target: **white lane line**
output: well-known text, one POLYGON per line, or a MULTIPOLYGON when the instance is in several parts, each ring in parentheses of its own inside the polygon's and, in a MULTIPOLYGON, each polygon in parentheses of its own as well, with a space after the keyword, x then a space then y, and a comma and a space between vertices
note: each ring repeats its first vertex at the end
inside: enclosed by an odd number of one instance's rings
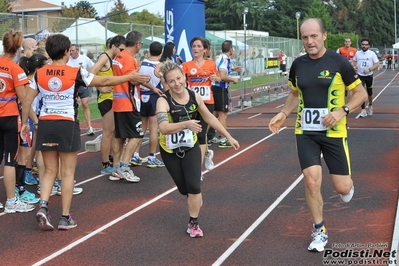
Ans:
POLYGON ((262 113, 258 113, 258 114, 251 116, 247 118, 248 120, 258 116, 261 115, 262 115, 262 113))
POLYGON ((162 198, 167 195, 171 193, 177 189, 177 187, 174 187, 156 197, 149 201, 134 209, 127 213, 108 223, 94 231, 83 237, 61 249, 47 257, 33 264, 33 266, 38 266, 43 264, 53 259, 69 250, 78 245, 82 243, 101 232, 107 229, 117 223, 123 220, 133 214, 146 207, 162 198))
POLYGON ((259 225, 277 206, 296 186, 303 178, 303 174, 301 174, 291 185, 291 186, 286 189, 273 203, 244 233, 218 258, 212 265, 213 266, 218 266, 222 264, 234 251, 259 225))
MULTIPOLYGON (((259 225, 278 205, 298 184, 303 179, 304 175, 302 173, 270 206, 265 211, 235 242, 211 265, 214 266, 218 266, 222 264, 234 251, 259 225)), ((323 155, 321 155, 322 159, 323 155)))
MULTIPOLYGON (((378 95, 374 97, 372 102, 374 103, 377 98, 381 95, 396 78, 399 74, 399 73, 397 73, 386 86, 384 86, 382 90, 377 94, 378 95)), ((356 119, 360 118, 360 113, 354 118, 356 119)), ((375 76, 377 77, 380 75, 375 76)))
MULTIPOLYGON (((108 223, 87 235, 75 241, 63 248, 57 251, 45 258, 32 265, 34 266, 38 266, 43 264, 51 260, 64 253, 94 236, 112 226, 128 217, 133 214, 155 202, 159 200, 169 194, 175 191, 177 187, 172 188, 149 201, 132 210, 127 213, 108 223)), ((271 134, 266 137, 262 139, 242 150, 238 152, 232 156, 217 164, 213 169, 229 161, 243 153, 262 142, 276 134, 271 134)), ((287 128, 284 127, 279 130, 281 131, 287 128)), ((103 175, 98 175, 100 176, 93 177, 93 179, 101 176, 103 175)), ((207 169, 204 173, 210 172, 207 169)), ((83 182, 79 183, 82 184, 83 182)))
POLYGON ((276 108, 280 108, 284 106, 286 104, 281 104, 281 105, 274 107, 276 108))

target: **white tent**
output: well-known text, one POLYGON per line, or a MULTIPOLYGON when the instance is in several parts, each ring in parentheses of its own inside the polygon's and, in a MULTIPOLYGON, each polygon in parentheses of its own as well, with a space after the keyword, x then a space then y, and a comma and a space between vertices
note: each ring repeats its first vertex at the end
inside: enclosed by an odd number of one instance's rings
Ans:
POLYGON ((238 40, 233 38, 226 34, 226 32, 222 32, 212 31, 212 35, 213 34, 221 38, 223 38, 227 40, 231 40, 233 45, 233 46, 238 47, 239 50, 247 50, 249 49, 249 45, 244 45, 246 44, 238 40))
POLYGON ((68 28, 61 33, 65 35, 70 39, 72 43, 80 45, 102 45, 106 43, 107 38, 116 36, 117 34, 109 30, 102 26, 99 22, 94 19, 79 18, 68 28))
POLYGON ((395 49, 399 49, 399 42, 394 44, 393 45, 394 50, 395 49))
POLYGON ((165 43, 165 39, 163 38, 161 38, 153 36, 150 36, 144 39, 148 40, 152 42, 155 41, 159 42, 164 45, 165 43))

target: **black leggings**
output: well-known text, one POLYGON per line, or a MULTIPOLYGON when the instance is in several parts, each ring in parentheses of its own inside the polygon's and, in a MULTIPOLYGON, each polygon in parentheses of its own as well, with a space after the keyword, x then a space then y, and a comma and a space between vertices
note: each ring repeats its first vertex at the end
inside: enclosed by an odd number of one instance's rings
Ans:
POLYGON ((202 192, 200 187, 201 181, 201 152, 197 141, 194 147, 188 150, 181 154, 171 153, 165 152, 161 146, 160 149, 160 153, 167 170, 171 176, 175 183, 179 191, 182 195, 193 194, 198 194, 202 192))

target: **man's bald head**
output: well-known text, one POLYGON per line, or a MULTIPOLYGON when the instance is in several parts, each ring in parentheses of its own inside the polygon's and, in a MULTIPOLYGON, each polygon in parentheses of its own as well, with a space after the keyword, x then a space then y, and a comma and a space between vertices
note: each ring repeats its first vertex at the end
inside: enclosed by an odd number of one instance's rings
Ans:
POLYGON ((24 51, 25 56, 29 57, 33 54, 33 50, 38 47, 35 39, 31 38, 26 38, 23 40, 22 47, 24 51))

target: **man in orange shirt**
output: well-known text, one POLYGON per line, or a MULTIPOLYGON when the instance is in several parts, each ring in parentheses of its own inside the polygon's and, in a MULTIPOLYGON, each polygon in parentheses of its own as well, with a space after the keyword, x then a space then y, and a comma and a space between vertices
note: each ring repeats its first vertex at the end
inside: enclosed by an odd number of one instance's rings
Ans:
MULTIPOLYGON (((144 135, 140 113, 140 91, 135 85, 139 83, 145 84, 150 81, 150 75, 142 74, 137 73, 137 80, 133 83, 127 82, 114 86, 114 96, 112 108, 114 115, 115 130, 113 144, 112 143, 114 159, 113 170, 108 179, 114 181, 124 179, 130 182, 139 182, 140 178, 136 176, 130 168, 129 163, 133 153, 141 142, 144 135), (128 140, 122 160, 121 159, 123 148, 123 144, 126 139, 128 140)), ((126 35, 125 49, 118 54, 114 59, 113 64, 113 72, 114 76, 121 76, 138 70, 136 59, 133 56, 138 53, 142 47, 143 43, 143 35, 137 31, 131 31, 126 35)))
POLYGON ((336 52, 342 55, 346 58, 352 63, 353 58, 355 55, 358 49, 351 47, 351 39, 349 38, 345 38, 345 44, 344 46, 339 48, 336 52))
MULTIPOLYGON (((342 47, 338 48, 336 52, 347 58, 349 62, 353 65, 353 59, 358 49, 351 47, 351 39, 349 38, 345 38, 345 45, 342 47)), ((351 97, 351 91, 350 93, 347 89, 345 92, 345 96, 349 96, 350 99, 351 97)))

